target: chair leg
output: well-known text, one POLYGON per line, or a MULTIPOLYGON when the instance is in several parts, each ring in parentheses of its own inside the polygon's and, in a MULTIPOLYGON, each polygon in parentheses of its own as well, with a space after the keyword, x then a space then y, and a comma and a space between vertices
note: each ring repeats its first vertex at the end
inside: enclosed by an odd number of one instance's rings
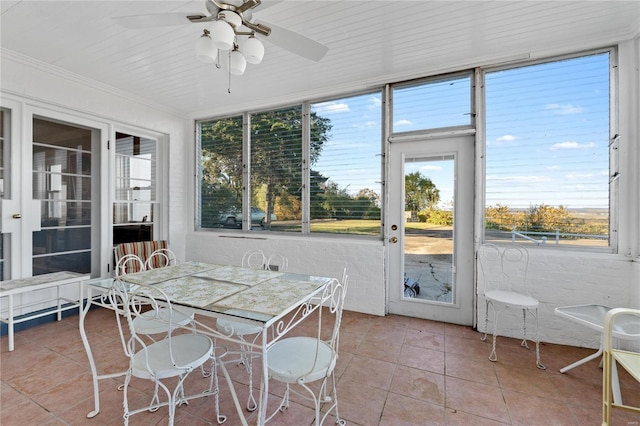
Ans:
POLYGON ((539 324, 539 317, 537 307, 535 311, 536 331, 536 364, 537 368, 544 370, 546 370, 546 367, 541 363, 540 358, 540 353, 539 324))
POLYGON ((498 323, 499 313, 495 310, 495 306, 494 308, 494 325, 493 330, 492 349, 489 358, 490 361, 495 362, 497 361, 498 357, 497 358, 496 346, 498 327, 498 323))
POLYGON ((602 423, 603 426, 607 426, 611 424, 612 414, 612 386, 611 367, 612 369, 610 352, 606 351, 603 356, 603 366, 604 370, 603 377, 603 390, 602 423))
POLYGON ((483 336, 481 339, 481 341, 486 341, 487 337, 488 325, 488 307, 489 303, 487 299, 485 302, 485 331, 483 336))
POLYGON ((247 371, 248 377, 249 394, 246 407, 248 411, 252 412, 257 409, 257 403, 254 397, 253 390, 253 379, 252 368, 253 352, 251 347, 242 345, 241 350, 242 348, 241 362, 244 364, 247 371))
POLYGON ((526 314, 527 310, 526 308, 522 310, 523 312, 523 339, 521 343, 521 347, 523 347, 527 349, 529 349, 528 342, 527 344, 526 329, 526 314))

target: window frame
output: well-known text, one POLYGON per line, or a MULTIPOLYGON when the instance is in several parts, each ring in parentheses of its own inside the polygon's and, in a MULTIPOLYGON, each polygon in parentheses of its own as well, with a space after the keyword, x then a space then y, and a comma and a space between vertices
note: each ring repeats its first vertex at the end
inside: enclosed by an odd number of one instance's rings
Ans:
MULTIPOLYGON (((262 236, 273 235, 280 236, 338 238, 342 237, 383 240, 384 204, 381 208, 380 232, 375 235, 312 232, 310 225, 310 169, 311 108, 313 104, 372 94, 379 95, 384 104, 385 92, 382 85, 376 88, 332 96, 323 97, 310 100, 237 113, 215 116, 194 120, 195 149, 194 162, 195 166, 194 181, 194 231, 199 232, 240 233, 245 234, 258 233, 262 236), (247 131, 251 126, 251 117, 257 114, 289 108, 293 108, 301 106, 302 140, 302 194, 301 198, 302 208, 301 230, 297 232, 290 232, 271 230, 265 233, 251 229, 250 211, 252 206, 251 201, 251 171, 249 166, 251 162, 251 140, 247 131), (243 138, 243 160, 242 225, 241 229, 210 228, 201 226, 201 190, 202 162, 200 132, 200 124, 207 122, 227 119, 242 116, 243 138)), ((380 176, 382 181, 380 191, 380 198, 384 201, 384 108, 380 107, 380 155, 382 159, 380 166, 380 176)))
POLYGON ((486 242, 486 164, 487 160, 486 119, 486 106, 485 99, 486 91, 485 78, 488 73, 532 66, 568 60, 605 53, 609 53, 609 142, 608 153, 609 175, 608 198, 608 228, 609 232, 608 245, 599 247, 585 246, 570 244, 565 245, 547 244, 535 244, 534 247, 541 247, 548 250, 574 251, 618 254, 619 204, 620 199, 618 182, 619 170, 618 152, 619 136, 619 114, 618 101, 619 97, 618 50, 616 46, 611 46, 600 48, 573 52, 565 54, 544 57, 522 62, 477 68, 477 74, 479 94, 476 98, 478 112, 477 117, 478 128, 477 137, 477 169, 483 179, 478 179, 477 210, 476 241, 486 242))

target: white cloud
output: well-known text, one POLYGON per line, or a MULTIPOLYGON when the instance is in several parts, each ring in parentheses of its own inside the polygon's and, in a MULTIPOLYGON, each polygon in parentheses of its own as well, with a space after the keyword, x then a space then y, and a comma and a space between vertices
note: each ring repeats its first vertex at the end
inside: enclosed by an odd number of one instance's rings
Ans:
POLYGON ((378 96, 372 96, 370 99, 371 102, 370 109, 377 108, 381 106, 382 104, 381 98, 378 96))
POLYGON ((553 103, 555 104, 548 104, 544 107, 548 110, 550 110, 556 114, 563 115, 573 114, 577 114, 581 113, 585 110, 581 107, 569 104, 563 105, 553 103))
POLYGON ((327 114, 336 113, 349 112, 350 110, 348 104, 339 102, 329 101, 331 102, 326 102, 315 104, 313 110, 318 114, 327 114))
POLYGON ((508 134, 498 137, 495 141, 497 145, 502 145, 510 143, 518 139, 519 138, 513 135, 508 134))
POLYGON ((421 167, 420 170, 425 171, 439 171, 443 170, 443 167, 441 166, 428 165, 421 167))
POLYGON ((588 149, 595 148, 596 144, 592 142, 582 144, 578 142, 572 141, 561 142, 553 145, 548 149, 551 151, 563 150, 572 149, 588 149))
POLYGON ((400 127, 403 126, 408 126, 412 124, 413 124, 410 120, 402 119, 400 120, 396 120, 398 121, 394 122, 394 126, 400 127))

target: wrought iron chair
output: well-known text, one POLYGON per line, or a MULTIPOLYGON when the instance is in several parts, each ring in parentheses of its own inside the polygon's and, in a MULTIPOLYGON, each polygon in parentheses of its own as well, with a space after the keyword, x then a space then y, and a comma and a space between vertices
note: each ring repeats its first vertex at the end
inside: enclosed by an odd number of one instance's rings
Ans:
POLYGON ((478 257, 484 283, 485 313, 485 333, 481 340, 486 341, 488 331, 489 307, 490 305, 494 313, 493 320, 493 332, 492 349, 489 357, 490 361, 497 361, 496 344, 498 333, 498 322, 500 314, 506 309, 511 308, 521 309, 523 313, 523 339, 521 343, 522 348, 530 349, 527 340, 527 312, 535 317, 536 366, 541 369, 545 369, 540 360, 538 329, 538 300, 531 296, 528 287, 527 273, 529 256, 527 250, 522 246, 510 245, 502 249, 492 244, 484 244, 479 251, 478 257))
POLYGON ((317 300, 311 301, 310 305, 320 305, 312 317, 305 319, 318 322, 314 325, 318 333, 314 336, 300 336, 285 338, 274 343, 266 352, 268 373, 269 378, 287 384, 281 405, 267 418, 269 422, 278 412, 288 408, 290 395, 294 394, 313 403, 315 410, 315 426, 322 424, 330 413, 335 410, 336 424, 345 425, 345 421, 339 416, 335 377, 333 373, 338 359, 339 333, 345 297, 348 284, 348 277, 345 272, 342 282, 334 279, 317 300), (324 327, 330 327, 330 333, 323 331, 324 327), (311 384, 320 381, 320 387, 311 384))
POLYGON ((145 267, 147 270, 171 266, 178 264, 177 258, 173 251, 167 248, 160 248, 151 253, 145 262, 145 267))
POLYGON ((216 421, 221 425, 227 418, 219 414, 218 386, 214 343, 208 336, 192 333, 175 334, 176 326, 173 315, 174 311, 168 298, 162 290, 152 286, 132 286, 116 278, 112 287, 108 293, 109 300, 115 312, 123 349, 130 362, 126 373, 123 388, 124 425, 127 425, 131 415, 146 411, 154 411, 161 407, 167 406, 169 411, 169 425, 173 425, 176 407, 196 397, 215 396, 216 421), (139 333, 134 324, 135 319, 147 314, 149 306, 152 313, 165 312, 164 316, 151 318, 155 321, 165 323, 166 338, 160 341, 150 343, 139 333), (129 405, 128 394, 129 386, 133 377, 149 380, 154 384, 155 394, 149 405, 132 409, 129 405), (211 361, 211 373, 208 377, 208 385, 205 390, 194 394, 185 394, 184 384, 187 377, 194 369, 201 367, 211 361), (172 391, 163 380, 178 378, 172 391), (159 389, 163 389, 167 399, 160 402, 159 389))
POLYGON ((635 344, 640 343, 640 309, 615 308, 607 312, 604 323, 603 348, 603 415, 602 426, 611 425, 613 408, 620 408, 640 414, 640 407, 623 404, 618 378, 616 365, 622 366, 636 381, 640 382, 640 353, 627 350, 613 349, 613 340, 619 330, 616 321, 623 320, 627 323, 624 338, 627 339, 631 336, 636 336, 635 344))
POLYGON ((115 270, 115 276, 117 277, 131 273, 140 272, 145 270, 145 264, 143 260, 138 256, 134 254, 128 254, 119 258, 116 263, 115 270))
POLYGON ((275 253, 270 256, 265 263, 265 269, 276 271, 287 271, 288 267, 288 258, 280 254, 275 253))

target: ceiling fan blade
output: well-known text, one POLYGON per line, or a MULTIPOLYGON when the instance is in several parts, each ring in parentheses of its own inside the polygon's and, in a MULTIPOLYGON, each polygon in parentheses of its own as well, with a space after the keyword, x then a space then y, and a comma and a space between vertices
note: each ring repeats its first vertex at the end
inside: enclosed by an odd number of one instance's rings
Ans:
POLYGON ((264 21, 261 22, 271 29, 271 33, 264 38, 271 43, 282 48, 298 55, 317 62, 321 60, 328 51, 328 47, 307 37, 295 32, 264 21))
POLYGON ((200 17, 204 19, 208 17, 199 13, 186 13, 182 12, 180 13, 148 14, 116 17, 112 18, 125 28, 132 29, 138 29, 168 26, 176 26, 190 23, 190 19, 187 17, 200 17))

